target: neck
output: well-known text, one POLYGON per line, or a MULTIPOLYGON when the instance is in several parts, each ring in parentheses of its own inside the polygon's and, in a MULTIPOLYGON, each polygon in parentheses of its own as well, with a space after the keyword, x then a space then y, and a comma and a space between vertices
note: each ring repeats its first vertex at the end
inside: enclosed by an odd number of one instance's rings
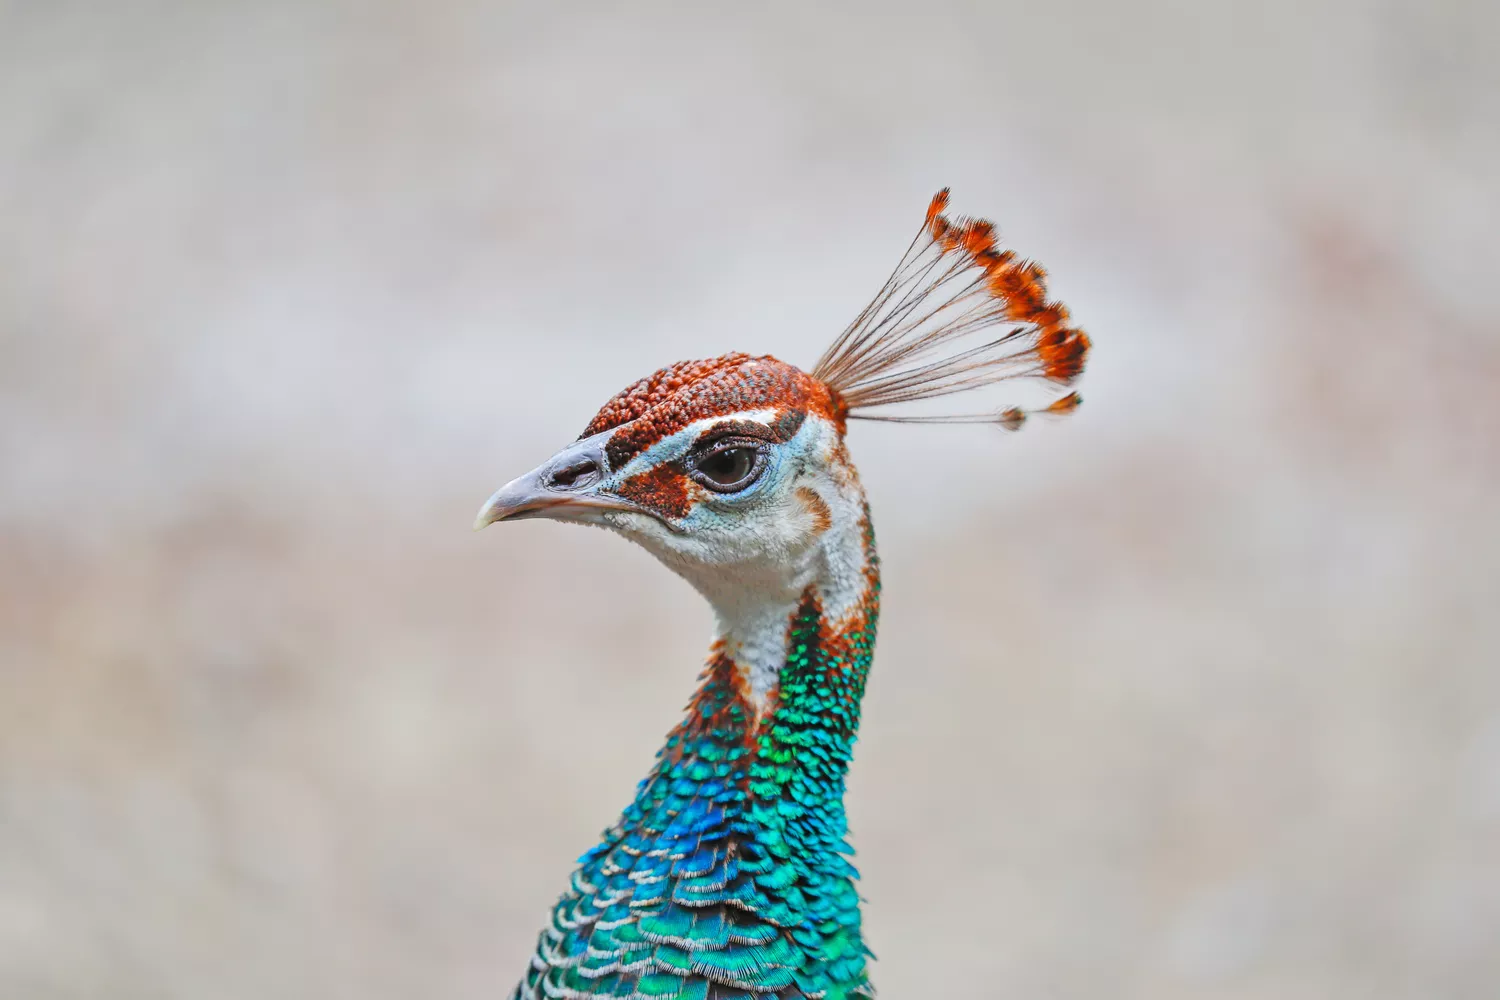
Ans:
POLYGON ((591 989, 609 975, 611 995, 718 996, 708 986, 755 997, 821 995, 833 1000, 867 994, 866 958, 842 801, 873 647, 880 594, 877 562, 867 514, 858 522, 858 574, 851 573, 850 552, 826 552, 798 595, 737 616, 718 606, 722 630, 685 718, 669 735, 654 767, 619 820, 584 858, 540 943, 529 982, 549 978, 565 989, 591 989), (774 680, 760 676, 775 662, 774 680))
POLYGON ((760 599, 752 601, 713 600, 720 627, 706 670, 683 722, 669 735, 663 757, 703 739, 746 747, 760 762, 774 758, 781 771, 806 765, 826 779, 837 779, 839 793, 859 721, 859 709, 872 656, 878 615, 880 582, 872 529, 866 512, 844 532, 829 529, 806 562, 806 572, 795 574, 776 587, 727 587, 726 594, 759 593, 760 599), (794 731, 803 734, 802 745, 844 750, 832 772, 819 755, 783 761, 777 749, 794 731))
POLYGON ((729 831, 738 835, 737 850, 746 888, 754 891, 754 913, 777 928, 799 928, 800 965, 820 970, 807 986, 817 986, 835 996, 864 982, 865 950, 860 929, 859 897, 853 886, 843 798, 875 636, 879 596, 878 566, 867 518, 860 529, 860 586, 851 594, 844 579, 814 578, 795 600, 728 622, 685 719, 669 736, 656 771, 644 785, 637 803, 644 806, 658 796, 657 785, 703 772, 710 761, 726 784, 709 783, 724 806, 729 831))
MULTIPOLYGON (((775 709, 782 680, 795 655, 794 625, 814 609, 823 638, 867 630, 872 640, 878 606, 878 565, 867 509, 861 496, 854 503, 837 503, 838 515, 823 503, 824 526, 807 545, 792 553, 780 552, 774 566, 740 565, 733 574, 685 574, 713 607, 718 624, 713 656, 727 658, 741 684, 740 694, 755 721, 764 722, 775 709)), ((809 504, 822 501, 808 489, 809 504)))
MULTIPOLYGON (((781 574, 779 584, 749 587, 742 576, 720 594, 704 588, 715 608, 720 627, 704 674, 683 721, 672 731, 660 756, 666 762, 694 755, 703 747, 752 758, 741 776, 748 791, 743 806, 777 831, 786 826, 769 815, 786 795, 802 803, 807 781, 819 788, 809 807, 836 816, 842 831, 842 796, 876 632, 880 586, 877 557, 867 510, 840 531, 835 525, 825 531, 794 574, 781 574), (735 596, 756 593, 757 601, 735 596)), ((798 825, 792 823, 787 831, 796 840, 798 825)))

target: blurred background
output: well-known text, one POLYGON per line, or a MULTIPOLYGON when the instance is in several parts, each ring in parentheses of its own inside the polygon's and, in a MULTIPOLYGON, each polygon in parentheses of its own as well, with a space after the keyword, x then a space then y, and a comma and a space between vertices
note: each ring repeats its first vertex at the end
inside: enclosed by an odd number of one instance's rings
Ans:
POLYGON ((470 534, 472 514, 490 491, 572 439, 612 392, 667 362, 744 348, 808 365, 883 280, 939 186, 1041 262, 1096 344, 1078 416, 1011 436, 988 429, 855 425, 850 441, 873 501, 888 589, 849 803, 879 988, 889 997, 1480 999, 1500 980, 1500 138, 1500 7, 1397 0, 701 7, 639 5, 15 0, 0 4, 0 998, 486 998, 508 993, 575 858, 618 813, 692 689, 713 622, 689 588, 618 537, 537 521, 470 534))

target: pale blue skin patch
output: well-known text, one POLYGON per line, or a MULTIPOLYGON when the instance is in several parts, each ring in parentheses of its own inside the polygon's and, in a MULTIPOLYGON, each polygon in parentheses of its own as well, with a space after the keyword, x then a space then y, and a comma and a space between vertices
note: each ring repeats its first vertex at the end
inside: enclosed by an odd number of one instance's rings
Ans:
MULTIPOLYGON (((693 533, 743 531, 746 513, 759 505, 787 494, 791 483, 806 466, 806 458, 823 432, 814 420, 804 420, 797 433, 786 443, 765 445, 766 466, 754 483, 737 493, 712 493, 706 498, 700 497, 687 516, 670 522, 674 530, 693 533)), ((599 490, 613 493, 628 480, 657 467, 684 458, 706 431, 722 423, 753 421, 768 424, 780 415, 779 411, 766 409, 738 413, 698 421, 650 446, 600 483, 599 490)))

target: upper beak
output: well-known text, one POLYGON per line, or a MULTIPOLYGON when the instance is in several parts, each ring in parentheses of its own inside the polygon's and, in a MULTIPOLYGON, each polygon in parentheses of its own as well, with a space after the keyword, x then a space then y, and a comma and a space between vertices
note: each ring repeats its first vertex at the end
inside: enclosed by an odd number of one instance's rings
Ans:
POLYGON ((590 511, 607 510, 640 511, 639 507, 621 498, 596 490, 609 471, 603 445, 610 433, 605 432, 569 446, 532 471, 512 481, 494 493, 480 509, 474 523, 476 531, 494 522, 532 517, 543 517, 564 520, 584 520, 579 515, 590 511))

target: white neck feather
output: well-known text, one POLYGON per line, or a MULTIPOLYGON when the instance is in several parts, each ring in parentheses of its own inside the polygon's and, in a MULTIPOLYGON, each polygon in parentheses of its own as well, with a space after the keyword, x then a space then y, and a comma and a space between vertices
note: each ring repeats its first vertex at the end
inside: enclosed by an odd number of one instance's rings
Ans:
POLYGON ((704 578, 688 577, 714 609, 721 648, 740 670, 758 713, 769 707, 787 657, 788 635, 792 620, 810 586, 820 602, 825 621, 835 626, 863 605, 867 583, 863 495, 852 478, 849 490, 824 498, 830 523, 820 532, 809 530, 810 544, 774 566, 741 566, 730 572, 720 571, 704 578))

